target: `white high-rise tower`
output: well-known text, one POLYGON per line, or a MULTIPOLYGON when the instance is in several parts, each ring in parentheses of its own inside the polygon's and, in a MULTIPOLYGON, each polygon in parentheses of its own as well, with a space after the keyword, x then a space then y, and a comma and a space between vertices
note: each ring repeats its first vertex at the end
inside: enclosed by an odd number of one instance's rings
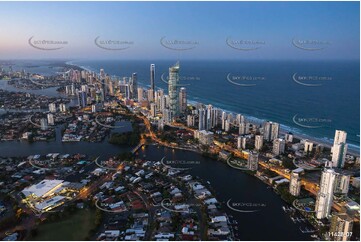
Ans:
POLYGON ((332 154, 332 166, 334 167, 343 168, 347 151, 348 146, 346 143, 347 134, 345 131, 337 130, 336 129, 335 135, 334 142, 333 146, 331 150, 332 154))
MULTIPOLYGON (((328 217, 330 214, 333 203, 333 196, 334 186, 336 175, 335 171, 331 168, 329 167, 325 167, 325 168, 322 173, 320 184, 320 189, 317 196, 316 202, 316 206, 315 210, 316 212, 316 216, 318 219, 322 219, 328 217)), ((328 164, 325 165, 328 166, 330 165, 328 164)))

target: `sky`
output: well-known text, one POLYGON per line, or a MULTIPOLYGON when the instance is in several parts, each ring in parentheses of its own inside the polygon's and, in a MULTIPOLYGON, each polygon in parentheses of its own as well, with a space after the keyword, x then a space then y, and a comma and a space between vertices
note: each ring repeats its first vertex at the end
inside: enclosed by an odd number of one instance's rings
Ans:
POLYGON ((0 2, 0 59, 45 59, 54 58, 77 59, 208 59, 286 60, 320 59, 327 60, 360 59, 360 12, 359 2, 0 2), (63 43, 50 44, 42 41, 63 41, 63 43))

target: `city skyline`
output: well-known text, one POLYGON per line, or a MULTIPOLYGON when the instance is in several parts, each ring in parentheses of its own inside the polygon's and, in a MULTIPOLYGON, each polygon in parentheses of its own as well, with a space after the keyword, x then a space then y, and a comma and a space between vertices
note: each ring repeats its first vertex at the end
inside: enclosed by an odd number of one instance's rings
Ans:
POLYGON ((0 17, 3 23, 0 32, 0 115, 0 240, 10 241, 360 241, 360 235, 360 15, 360 2, 260 2, 190 2, 98 2, 0 2, 0 17))
MULTIPOLYGON (((55 154, 48 149, 41 150, 47 154, 36 154, 33 148, 18 166, 19 156, 6 163, 14 166, 12 178, 21 179, 21 168, 28 174, 40 173, 34 180, 23 185, 17 196, 23 197, 17 201, 31 219, 48 216, 48 212, 61 213, 75 203, 92 197, 93 210, 111 213, 103 222, 104 226, 111 226, 113 219, 118 220, 117 216, 129 211, 134 218, 141 216, 147 225, 149 217, 157 221, 160 213, 152 213, 152 206, 158 203, 163 212, 180 213, 183 222, 187 222, 189 218, 183 210, 193 209, 203 215, 196 218, 201 226, 207 223, 220 229, 207 228, 208 238, 196 227, 182 227, 182 233, 178 235, 176 230, 169 227, 164 234, 163 229, 149 228, 144 224, 135 231, 130 227, 110 230, 106 228, 98 232, 87 232, 95 240, 150 240, 176 238, 198 240, 216 239, 221 240, 238 238, 248 240, 236 231, 246 225, 237 213, 254 213, 262 211, 262 222, 255 216, 253 223, 272 223, 273 219, 283 219, 283 224, 294 231, 290 238, 307 240, 307 234, 312 233, 311 238, 333 238, 347 240, 358 236, 353 234, 358 228, 353 226, 359 206, 355 199, 356 191, 350 187, 359 188, 359 156, 345 150, 341 168, 329 160, 339 144, 347 145, 347 131, 336 129, 333 148, 324 143, 320 143, 313 139, 304 139, 296 134, 280 132, 280 123, 268 120, 261 124, 253 122, 241 113, 232 113, 209 104, 199 103, 187 103, 187 88, 177 86, 182 67, 178 62, 169 66, 168 89, 157 89, 154 96, 150 78, 148 87, 138 87, 137 72, 132 72, 131 76, 121 78, 110 76, 104 67, 95 72, 73 65, 65 65, 63 72, 53 71, 53 75, 49 76, 0 68, 2 79, 20 90, 27 90, 19 93, 0 90, 1 99, 7 109, 21 106, 23 110, 30 109, 37 105, 45 109, 34 112, 17 112, 20 122, 14 121, 12 113, 4 114, 5 125, 0 134, 4 145, 17 139, 23 141, 19 145, 42 141, 51 143, 57 139, 63 145, 57 146, 55 154), (225 162, 203 162, 204 167, 200 169, 200 175, 211 175, 207 179, 217 186, 226 178, 214 179, 214 172, 202 172, 208 167, 217 164, 230 168, 221 172, 225 174, 238 170, 235 177, 253 176, 259 179, 263 189, 273 188, 280 196, 276 196, 280 203, 276 203, 278 213, 283 211, 290 216, 272 215, 270 221, 265 214, 269 204, 260 201, 247 208, 231 202, 232 198, 214 196, 207 188, 210 182, 202 186, 199 179, 187 172, 196 169, 202 162, 185 158, 179 160, 173 156, 177 149, 211 160, 216 158, 225 162), (56 91, 62 98, 32 95, 26 91, 46 86, 60 86, 56 91), (77 155, 63 154, 63 147, 68 144, 79 152, 78 145, 89 145, 96 142, 97 148, 77 155), (172 153, 173 158, 166 160, 140 155, 147 150, 157 148, 153 155, 162 155, 161 146, 172 153), (131 151, 116 156, 101 147, 108 144, 125 146, 131 151), (203 211, 192 203, 194 199, 208 207, 203 211), (49 179, 45 170, 50 169, 56 179, 49 179), (233 212, 229 213, 222 210, 223 203, 233 212), (158 180, 163 179, 174 184, 168 186, 158 180), (125 131, 125 123, 131 124, 131 131, 125 131), (62 124, 65 130, 61 133, 55 131, 62 124), (189 190, 184 187, 190 187, 194 193, 184 196, 189 190), (105 152, 109 158, 101 158, 100 152, 105 152), (94 152, 97 156, 94 161, 89 155, 94 152), (144 208, 146 212, 139 213, 139 208, 144 208), (64 168, 69 169, 70 173, 63 173, 64 168), (165 205, 168 200, 177 202, 165 205), (180 179, 185 186, 178 186, 180 179), (331 227, 325 220, 332 220, 331 227), (286 219, 291 219, 295 225, 289 223, 286 219)), ((5 201, 6 206, 1 205, 2 213, 9 215, 12 207, 5 201)), ((20 238, 18 232, 4 234, 6 239, 20 238)), ((31 223, 23 219, 19 225, 24 227, 31 223)), ((77 213, 88 204, 89 200, 77 208, 77 213)), ((7 186, 14 187, 10 179, 6 179, 7 186)), ((222 185, 217 190, 223 192, 226 186, 222 185)), ((249 199, 249 190, 243 194, 249 199)), ((272 227, 270 234, 279 229, 272 227)), ((270 193, 257 193, 260 197, 270 193)), ((174 225, 184 224, 174 220, 174 225)), ((41 235, 50 234, 49 229, 41 235)), ((269 207, 273 214, 276 208, 269 207)), ((24 238, 32 240, 37 236, 24 238)), ((149 77, 153 74, 151 66, 149 77)), ((246 185, 253 186, 252 182, 246 185)))

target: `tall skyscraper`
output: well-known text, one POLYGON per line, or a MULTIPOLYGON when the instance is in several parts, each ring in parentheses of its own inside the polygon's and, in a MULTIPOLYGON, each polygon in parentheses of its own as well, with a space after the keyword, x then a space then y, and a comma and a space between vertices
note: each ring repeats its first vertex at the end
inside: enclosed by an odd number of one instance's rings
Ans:
POLYGON ((263 136, 266 141, 271 141, 271 137, 270 139, 271 133, 271 122, 268 122, 268 121, 264 123, 263 128, 263 136))
POLYGON ((264 139, 267 141, 272 141, 278 138, 279 132, 279 125, 280 124, 268 121, 264 123, 264 139))
POLYGON ((154 93, 152 89, 148 89, 146 92, 146 96, 147 98, 146 99, 150 102, 154 102, 154 93))
POLYGON ((271 134, 271 140, 277 139, 279 135, 279 123, 272 123, 271 134))
POLYGON ((208 130, 212 129, 213 127, 213 121, 214 121, 213 117, 214 113, 213 110, 213 106, 211 105, 207 105, 206 108, 206 118, 205 125, 206 125, 205 129, 208 130))
POLYGON ((223 111, 221 116, 221 120, 222 130, 226 129, 225 128, 227 117, 227 113, 223 111))
POLYGON ((334 141, 334 145, 338 144, 339 143, 346 143, 347 133, 344 131, 340 130, 336 130, 335 133, 334 141))
POLYGON ((140 102, 144 100, 144 92, 143 88, 139 87, 138 89, 137 87, 137 98, 138 102, 140 102))
POLYGON ((237 149, 241 149, 242 145, 242 136, 238 136, 237 139, 237 149))
POLYGON ((105 73, 104 69, 100 69, 100 79, 104 79, 105 77, 105 73))
POLYGON ((212 114, 213 112, 212 116, 212 120, 213 118, 212 123, 213 127, 216 127, 218 125, 219 121, 218 121, 219 119, 220 109, 214 108, 213 107, 212 114))
POLYGON ((49 106, 49 111, 53 113, 57 112, 56 111, 56 104, 54 103, 50 103, 49 106))
POLYGON ((312 152, 313 148, 313 143, 307 140, 306 140, 304 144, 304 151, 305 153, 312 152))
POLYGON ((163 95, 160 101, 160 109, 163 113, 163 110, 169 107, 169 97, 168 95, 164 95, 164 97, 163 95))
POLYGON ((198 130, 205 130, 205 126, 206 118, 205 109, 201 108, 203 109, 199 109, 199 121, 198 130))
POLYGON ((187 101, 186 88, 182 87, 180 88, 179 97, 179 105, 180 113, 185 113, 187 106, 187 101))
POLYGON ((137 83, 137 73, 133 73, 129 83, 130 89, 131 98, 135 99, 137 96, 137 92, 138 88, 137 83))
POLYGON ((334 189, 334 193, 347 195, 349 190, 350 178, 351 177, 349 173, 346 172, 348 171, 343 170, 339 169, 341 170, 336 170, 336 175, 334 189))
POLYGON ((238 149, 242 149, 245 150, 246 148, 246 146, 247 138, 243 136, 238 136, 237 141, 237 147, 238 149))
POLYGON ((231 113, 230 112, 227 116, 227 120, 231 123, 233 122, 233 114, 231 113))
POLYGON ((164 90, 162 89, 160 89, 156 91, 155 94, 154 101, 156 105, 157 110, 161 111, 162 110, 161 106, 162 108, 161 104, 162 105, 161 103, 164 95, 164 90))
POLYGON ((255 149, 259 151, 260 150, 262 149, 263 145, 263 136, 261 135, 256 135, 255 138, 255 149))
POLYGON ((285 149, 285 141, 286 140, 278 138, 280 139, 274 139, 273 142, 273 154, 275 155, 279 155, 284 153, 285 149))
POLYGON ((225 120, 225 126, 224 130, 227 132, 229 132, 231 127, 231 124, 229 120, 227 120, 229 119, 225 120))
POLYGON ((331 168, 326 166, 330 165, 328 164, 327 163, 325 168, 322 173, 321 178, 320 185, 320 189, 317 196, 315 209, 316 211, 316 215, 317 219, 322 219, 328 217, 330 214, 333 202, 333 196, 334 186, 336 175, 335 171, 331 168))
POLYGON ((249 170, 254 171, 256 171, 258 168, 258 156, 259 156, 258 152, 252 151, 249 154, 248 161, 247 165, 249 170))
POLYGON ((246 124, 244 122, 240 122, 242 123, 239 123, 239 133, 238 131, 239 135, 243 135, 246 134, 246 124))
POLYGON ((157 116, 156 115, 156 107, 154 106, 157 106, 153 103, 151 103, 150 106, 150 115, 153 117, 157 116))
POLYGON ((172 112, 168 109, 164 109, 163 112, 163 120, 165 124, 167 124, 171 123, 172 119, 172 112))
POLYGON ((87 100, 86 93, 82 91, 79 91, 78 94, 78 106, 81 107, 86 107, 87 105, 87 100))
POLYGON ((245 125, 245 133, 248 134, 250 133, 250 128, 251 124, 247 122, 245 125))
POLYGON ((150 67, 150 85, 151 89, 153 92, 153 96, 154 98, 155 86, 155 64, 151 64, 150 67))
POLYGON ((345 213, 338 213, 332 215, 330 229, 330 233, 331 240, 336 241, 349 241, 351 237, 352 233, 353 224, 353 220, 350 216, 345 213))
POLYGON ((187 115, 187 126, 190 127, 195 126, 195 116, 193 115, 187 115))
POLYGON ((236 121, 238 126, 240 123, 244 123, 245 121, 245 119, 243 115, 239 114, 236 115, 236 121))
POLYGON ((61 112, 66 112, 66 105, 62 103, 59 105, 60 111, 61 112))
POLYGON ((174 117, 178 116, 179 112, 179 103, 178 90, 179 74, 179 70, 180 68, 179 63, 178 61, 175 65, 169 68, 169 73, 168 92, 170 100, 169 106, 170 110, 172 113, 172 117, 174 117))
POLYGON ((48 113, 47 116, 48 124, 50 125, 54 125, 54 115, 52 113, 48 113))
POLYGON ((335 133, 334 142, 333 146, 331 150, 332 156, 332 166, 335 167, 342 168, 344 167, 345 159, 347 151, 348 146, 346 143, 347 133, 344 131, 340 130, 336 130, 335 133))
POLYGON ((289 190, 290 194, 294 196, 299 196, 301 188, 301 182, 300 173, 304 172, 303 171, 302 167, 297 169, 293 170, 290 177, 289 190))
POLYGON ((345 160, 347 152, 348 145, 345 143, 338 143, 334 145, 332 149, 332 165, 333 167, 342 168, 344 167, 345 160))
POLYGON ((75 84, 73 83, 72 82, 70 93, 70 95, 75 96, 76 94, 75 84))
POLYGON ((113 80, 110 80, 108 86, 109 91, 109 95, 114 96, 114 87, 113 80))
POLYGON ((48 124, 47 119, 43 118, 41 119, 40 120, 41 130, 45 131, 46 130, 48 129, 48 124))

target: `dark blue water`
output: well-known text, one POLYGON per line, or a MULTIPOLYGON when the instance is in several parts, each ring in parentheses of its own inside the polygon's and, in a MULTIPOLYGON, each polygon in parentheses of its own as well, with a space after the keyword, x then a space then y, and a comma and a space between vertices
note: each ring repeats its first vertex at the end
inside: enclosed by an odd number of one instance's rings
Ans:
MULTIPOLYGON (((348 134, 347 139, 350 149, 359 151, 360 117, 360 74, 358 61, 194 61, 186 60, 180 62, 181 67, 180 71, 181 81, 187 89, 189 100, 205 103, 236 113, 242 113, 248 116, 263 120, 269 120, 281 123, 285 129, 304 135, 314 137, 323 142, 331 143, 334 136, 335 129, 345 130, 348 134), (320 79, 313 81, 309 79, 303 83, 312 84, 322 84, 322 86, 311 87, 298 84, 292 78, 296 72, 296 77, 316 77, 320 79), (317 121, 308 121, 302 124, 317 128, 302 127, 294 123, 293 119, 296 114, 298 118, 317 121), (255 86, 246 87, 233 84, 227 80, 227 75, 237 83, 256 84, 255 86), (254 81, 238 81, 236 77, 259 79, 254 81)), ((152 63, 156 64, 156 86, 167 90, 167 84, 161 80, 162 73, 166 79, 168 69, 176 61, 132 61, 110 60, 108 61, 72 61, 72 63, 97 72, 102 68, 110 75, 122 76, 129 76, 134 72, 138 73, 139 83, 149 87, 149 65, 152 63)))
MULTIPOLYGON (((62 142, 61 130, 61 126, 56 127, 56 128, 56 139, 52 141, 45 142, 38 142, 30 143, 26 141, 8 141, 0 142, 0 157, 25 157, 31 155, 37 154, 44 155, 50 153, 73 154, 85 154, 91 157, 96 157, 100 156, 101 159, 106 159, 124 152, 129 152, 133 148, 126 145, 117 145, 108 143, 108 136, 103 141, 99 143, 82 141, 78 142, 62 142)), ((116 125, 123 126, 111 130, 111 133, 116 132, 127 132, 132 130, 131 122, 127 121, 121 121, 116 125)))
MULTIPOLYGON (((335 128, 347 130, 348 134, 348 142, 358 147, 359 121, 359 78, 358 63, 348 62, 318 62, 314 63, 304 62, 228 62, 206 61, 197 62, 183 61, 181 65, 181 81, 186 84, 188 95, 191 100, 212 104, 221 108, 261 119, 268 119, 282 123, 291 130, 329 140, 333 137, 335 128), (311 117, 323 118, 332 120, 329 125, 318 129, 309 129, 300 127, 292 122, 292 117, 296 114, 311 117), (292 80, 292 76, 296 72, 303 75, 331 76, 332 80, 319 87, 308 87, 297 84, 292 80), (225 79, 228 74, 263 77, 263 81, 258 81, 256 86, 250 87, 243 87, 232 84, 225 79)), ((199 161, 198 165, 194 165, 189 173, 211 183, 216 192, 216 196, 223 204, 230 199, 237 203, 263 203, 267 205, 258 212, 245 214, 225 208, 239 223, 239 238, 245 240, 310 240, 309 235, 302 234, 299 229, 300 224, 293 224, 288 215, 283 212, 282 207, 285 203, 270 189, 260 181, 253 177, 213 160, 201 156, 197 153, 167 149, 151 146, 139 151, 139 156, 151 160, 159 160, 165 156, 169 160, 183 160, 199 161)), ((131 149, 131 147, 113 145, 106 142, 98 143, 79 142, 75 143, 61 143, 59 134, 56 141, 48 142, 38 142, 31 144, 24 142, 0 142, 0 156, 25 156, 33 154, 42 154, 58 152, 63 153, 83 153, 94 157, 100 155, 103 159, 131 149)), ((141 84, 149 85, 149 61, 86 61, 73 63, 97 71, 103 67, 107 73, 120 76, 130 76, 132 72, 137 72, 141 84)), ((157 86, 167 90, 167 85, 159 79, 174 62, 168 61, 155 61, 156 67, 157 86)), ((42 94, 54 94, 52 90, 41 90, 42 94)), ((2 87, 10 88, 6 85, 2 87)))
POLYGON ((310 226, 304 223, 294 224, 290 218, 290 216, 283 211, 282 206, 288 206, 272 189, 268 189, 266 184, 252 176, 230 167, 222 163, 193 152, 177 150, 162 147, 152 146, 147 146, 146 148, 139 151, 139 157, 149 160, 158 161, 164 157, 168 160, 181 161, 193 161, 192 169, 186 172, 194 176, 199 176, 203 181, 205 185, 208 180, 215 191, 215 195, 218 201, 222 203, 227 214, 232 215, 234 219, 238 221, 238 239, 243 240, 259 241, 278 240, 284 241, 301 240, 312 240, 309 234, 302 234, 298 227, 310 226), (261 203, 266 206, 259 208, 259 211, 251 213, 240 213, 227 208, 226 203, 230 198, 232 202, 239 203, 261 203))

